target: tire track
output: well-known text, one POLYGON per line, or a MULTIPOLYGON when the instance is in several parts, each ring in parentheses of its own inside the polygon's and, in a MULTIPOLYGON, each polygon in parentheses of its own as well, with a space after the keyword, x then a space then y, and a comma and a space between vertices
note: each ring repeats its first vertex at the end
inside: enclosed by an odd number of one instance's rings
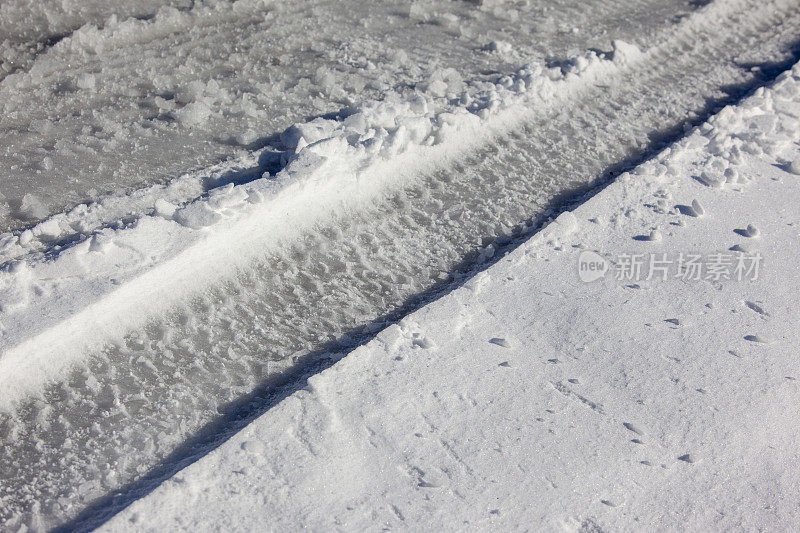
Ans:
POLYGON ((62 383, 49 388, 43 399, 31 401, 13 415, 0 417, 0 464, 2 515, 7 524, 54 525, 78 516, 67 528, 93 524, 215 444, 279 398, 284 384, 328 364, 387 322, 416 307, 537 228, 568 202, 621 168, 631 166, 680 134, 686 123, 696 123, 720 106, 766 80, 733 62, 744 53, 762 61, 785 56, 800 23, 796 7, 768 14, 753 2, 738 18, 764 21, 758 27, 735 26, 738 31, 722 35, 717 31, 731 21, 720 19, 688 40, 678 39, 661 45, 642 69, 633 70, 613 85, 593 87, 575 105, 542 117, 396 194, 367 212, 346 214, 321 226, 275 254, 268 254, 130 335, 113 348, 94 356, 62 383), (732 94, 719 89, 734 84, 732 94))

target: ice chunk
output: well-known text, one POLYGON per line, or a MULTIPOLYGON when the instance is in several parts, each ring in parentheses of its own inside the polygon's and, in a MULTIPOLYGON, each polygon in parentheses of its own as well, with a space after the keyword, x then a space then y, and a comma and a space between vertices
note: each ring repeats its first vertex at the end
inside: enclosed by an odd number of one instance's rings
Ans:
POLYGON ((55 240, 62 235, 62 229, 57 219, 52 218, 37 225, 33 230, 35 236, 44 241, 50 241, 55 240))
POLYGON ((180 224, 194 229, 198 229, 215 224, 221 219, 221 215, 210 208, 206 202, 196 202, 174 212, 174 220, 180 224))
POLYGON ((639 58, 643 54, 638 47, 621 40, 614 40, 612 43, 613 54, 612 59, 615 64, 625 66, 629 66, 639 58))
POLYGON ((496 52, 502 54, 507 54, 513 51, 513 46, 508 42, 500 40, 492 41, 485 46, 484 48, 489 51, 496 52))
POLYGON ((156 200, 154 207, 154 211, 156 215, 166 218, 172 218, 177 208, 175 205, 161 198, 156 200))
POLYGON ((427 82, 422 84, 421 87, 427 93, 434 97, 440 98, 445 96, 449 93, 460 94, 464 87, 464 82, 459 72, 452 68, 438 69, 432 73, 427 82))
POLYGON ((293 125, 286 129, 280 136, 280 140, 286 149, 298 151, 304 146, 318 141, 331 136, 337 126, 336 122, 320 118, 318 118, 310 122, 293 125))
POLYGON ((194 126, 202 124, 208 120, 212 113, 211 109, 204 102, 193 102, 174 112, 177 120, 183 124, 190 126, 194 126))
POLYGON ((21 203, 17 211, 20 217, 28 219, 41 219, 47 216, 48 212, 47 209, 41 200, 32 194, 28 193, 23 196, 21 203))

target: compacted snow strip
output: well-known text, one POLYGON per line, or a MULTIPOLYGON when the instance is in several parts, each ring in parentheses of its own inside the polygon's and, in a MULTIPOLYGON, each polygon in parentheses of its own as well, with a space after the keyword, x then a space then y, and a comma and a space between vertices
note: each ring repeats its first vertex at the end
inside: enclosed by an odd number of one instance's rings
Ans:
MULTIPOLYGON (((441 144, 445 126, 455 130, 458 120, 449 115, 475 114, 484 120, 499 109, 521 104, 531 107, 540 115, 581 86, 612 81, 614 68, 629 67, 641 60, 663 61, 659 54, 677 39, 693 40, 698 30, 712 26, 727 18, 736 18, 752 5, 746 0, 713 2, 687 17, 677 26, 663 30, 655 46, 642 55, 631 45, 618 41, 609 54, 592 51, 557 62, 551 60, 548 69, 539 58, 514 74, 499 77, 493 82, 473 82, 466 87, 457 71, 446 70, 410 90, 387 93, 385 101, 369 102, 341 110, 337 119, 318 118, 310 123, 294 125, 280 136, 280 141, 246 156, 172 180, 168 183, 149 186, 127 193, 107 196, 94 203, 80 205, 66 212, 52 216, 28 229, 0 234, 0 264, 36 251, 49 252, 58 251, 71 241, 80 240, 107 226, 119 227, 125 221, 152 214, 163 214, 155 204, 159 199, 182 205, 197 199, 210 190, 227 184, 231 176, 255 174, 266 159, 273 166, 276 159, 284 162, 308 144, 325 139, 346 138, 350 144, 369 145, 369 154, 379 153, 385 157, 406 151, 414 144, 441 144), (570 90, 558 82, 569 81, 570 90)), ((89 49, 98 54, 119 40, 119 46, 131 44, 193 27, 213 14, 216 20, 233 20, 244 12, 262 9, 269 3, 264 0, 238 0, 228 12, 221 4, 199 5, 188 11, 180 11, 172 7, 163 7, 152 20, 128 20, 110 23, 103 29, 86 26, 55 49, 89 49)), ((793 10, 793 3, 783 0, 772 1, 765 23, 783 11, 793 10)), ((179 112, 188 120, 206 113, 203 104, 189 104, 179 112)), ((30 199, 26 208, 33 212, 38 208, 37 199, 30 199)), ((48 61, 48 70, 59 70, 60 64, 48 61)), ((754 18, 752 26, 763 22, 754 18)), ((17 88, 24 91, 26 83, 17 88)))
MULTIPOLYGON (((345 206, 355 208, 422 172, 427 172, 495 135, 516 127, 534 108, 551 105, 636 59, 641 52, 626 43, 616 42, 609 59, 592 52, 576 58, 570 65, 545 70, 538 64, 493 83, 476 83, 459 95, 448 94, 447 83, 428 89, 439 97, 420 94, 365 104, 342 120, 319 119, 287 129, 281 136, 281 143, 287 150, 285 168, 275 176, 268 175, 239 186, 229 184, 179 208, 161 197, 155 203, 155 212, 121 228, 109 227, 51 254, 46 249, 32 258, 17 259, 14 254, 32 243, 56 240, 75 228, 55 217, 19 234, 5 237, 7 260, 0 275, 2 344, 0 360, 1 407, 6 407, 45 380, 59 377, 72 360, 143 321, 148 316, 230 268, 317 220, 345 206), (448 104, 447 96, 458 99, 456 104, 448 104)), ((82 213, 69 213, 62 218, 80 220, 82 213)))
MULTIPOLYGON (((700 5, 682 0, 556 0, 464 2, 445 0, 403 0, 365 5, 358 0, 286 2, 251 0, 142 0, 134 3, 112 0, 75 2, 8 0, 0 4, 0 40, 21 41, 36 55, 0 83, 0 178, 5 183, 0 195, 0 230, 19 229, 88 200, 156 183, 236 157, 264 142, 264 138, 308 117, 328 114, 369 99, 376 100, 396 89, 451 77, 455 68, 466 81, 516 71, 531 57, 565 58, 582 49, 610 49, 610 35, 649 48, 652 38, 700 5), (26 40, 44 37, 44 49, 26 40), (135 13, 140 19, 124 19, 135 13)), ((0 58, 5 61, 7 49, 0 43, 0 58)))
POLYGON ((209 455, 185 469, 105 524, 104 530, 312 529, 317 530, 398 527, 417 529, 537 529, 582 531, 691 528, 696 530, 791 529, 800 518, 795 495, 798 490, 800 320, 794 296, 800 288, 800 203, 800 65, 770 87, 723 111, 675 145, 614 183, 450 294, 405 318, 324 372, 209 455))
MULTIPOLYGON (((59 251, 73 240, 85 240, 87 235, 106 226, 119 226, 123 219, 152 215, 168 219, 174 211, 167 203, 186 204, 195 200, 204 201, 203 195, 226 184, 236 177, 248 176, 252 182, 264 174, 264 182, 272 177, 259 167, 286 166, 284 174, 308 173, 309 162, 305 160, 313 153, 320 157, 353 160, 360 171, 379 160, 388 160, 414 149, 463 142, 463 138, 484 137, 484 142, 492 136, 493 130, 514 128, 509 118, 522 110, 515 106, 523 105, 539 113, 572 95, 581 88, 601 80, 610 80, 616 70, 630 65, 641 55, 635 46, 617 40, 608 55, 590 51, 567 60, 564 64, 547 68, 539 61, 511 75, 498 77, 494 82, 474 82, 465 87, 456 72, 403 93, 389 93, 383 101, 373 101, 342 110, 336 119, 317 118, 310 122, 295 124, 281 134, 278 141, 245 157, 175 179, 165 185, 156 185, 121 195, 112 195, 97 203, 80 205, 70 211, 50 217, 28 229, 0 235, 0 261, 5 262, 36 252, 59 251), (340 146, 331 148, 336 141, 340 146)), ((191 227, 198 227, 199 221, 179 215, 177 221, 191 227)), ((249 189, 256 184, 248 183, 243 188, 249 189)), ((213 218, 203 225, 212 226, 213 218)), ((430 157, 436 154, 413 154, 430 157)), ((217 189, 214 194, 227 193, 217 189)))
POLYGON ((9 36, 11 51, 0 42, 0 71, 8 58, 15 73, 0 81, 0 177, 5 185, 0 193, 0 230, 19 229, 83 202, 155 183, 238 156, 264 142, 264 138, 310 116, 324 115, 369 99, 378 99, 395 89, 453 77, 454 68, 467 80, 516 71, 529 57, 566 57, 584 49, 610 49, 609 35, 646 46, 657 29, 698 8, 681 0, 571 0, 479 3, 442 0, 408 0, 371 4, 366 11, 358 0, 289 2, 253 0, 144 0, 135 3, 105 0, 100 7, 91 0, 80 2, 13 0, 0 4, 0 39, 9 36), (20 53, 34 55, 20 64, 15 43, 22 38, 20 53), (26 39, 44 37, 43 49, 26 39), (501 37, 514 46, 494 40, 501 37))
MULTIPOLYGON (((537 63, 494 82, 476 82, 455 94, 446 77, 412 94, 397 95, 350 110, 338 120, 320 119, 291 127, 280 136, 284 170, 239 186, 230 185, 214 189, 198 199, 175 205, 160 186, 129 198, 140 206, 155 204, 152 212, 127 223, 122 219, 110 223, 105 206, 85 206, 50 219, 30 229, 0 238, 4 262, 0 278, 0 331, 0 381, 4 388, 0 408, 7 408, 47 380, 60 376, 73 360, 140 323, 155 310, 167 307, 181 296, 267 247, 342 207, 354 208, 463 153, 499 134, 514 129, 543 109, 564 101, 581 88, 612 77, 657 53, 657 48, 643 55, 633 46, 617 41, 611 54, 587 53, 556 67, 546 68, 537 63)), ((680 28, 687 38, 698 25, 734 12, 746 2, 709 4, 686 20, 680 28)), ((234 168, 222 167, 209 178, 197 176, 183 178, 167 189, 192 197, 234 168)), ((233 166, 250 169, 263 152, 233 166)), ((113 204, 109 212, 120 213, 119 206, 113 204)))

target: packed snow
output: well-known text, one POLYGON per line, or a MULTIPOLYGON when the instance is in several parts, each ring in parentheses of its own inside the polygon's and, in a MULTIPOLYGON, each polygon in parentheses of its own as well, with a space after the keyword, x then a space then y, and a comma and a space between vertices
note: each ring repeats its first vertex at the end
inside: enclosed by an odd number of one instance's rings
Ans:
POLYGON ((592 52, 574 58, 568 66, 545 69, 535 64, 494 83, 478 83, 463 88, 460 79, 451 90, 441 79, 430 91, 363 104, 340 119, 318 119, 291 127, 280 135, 285 166, 276 176, 266 175, 239 186, 229 183, 179 208, 164 201, 150 214, 123 228, 89 228, 85 209, 54 217, 20 233, 18 237, 8 236, 2 253, 7 265, 2 286, 0 381, 5 392, 0 399, 1 408, 40 388, 43 380, 57 379, 75 358, 125 333, 124 328, 141 326, 147 317, 176 303, 169 293, 179 296, 205 279, 213 280, 224 265, 230 267, 252 259, 239 245, 245 238, 250 251, 263 252, 266 246, 317 221, 356 201, 367 203, 374 197, 429 168, 432 161, 440 165, 488 138, 512 129, 529 115, 526 111, 555 105, 582 87, 613 75, 614 70, 632 65, 642 54, 635 46, 616 40, 607 60, 592 52), (19 261, 25 251, 63 240, 75 232, 69 218, 80 222, 82 235, 91 234, 34 261, 19 261))
POLYGON ((0 198, 0 230, 19 229, 81 202, 99 201, 121 189, 135 190, 154 183, 161 184, 190 170, 205 168, 258 147, 295 122, 335 112, 368 99, 377 99, 401 86, 427 85, 436 89, 449 82, 480 77, 482 73, 514 72, 529 57, 568 57, 588 48, 607 49, 610 39, 650 38, 648 34, 673 17, 688 14, 691 5, 650 1, 468 2, 406 1, 365 5, 356 1, 275 2, 271 0, 237 0, 113 2, 40 2, 13 0, 0 6, 0 133, 0 177, 6 185, 0 198), (43 208, 31 211, 19 204, 26 193, 36 198, 43 208), (517 44, 512 53, 503 45, 492 51, 503 38, 517 44))
POLYGON ((796 41, 800 10, 795 1, 520 1, 364 3, 318 0, 296 4, 268 1, 10 2, 0 8, 0 530, 153 529, 452 527, 635 529, 645 522, 668 528, 760 528, 793 523, 792 420, 777 428, 792 393, 796 314, 785 296, 795 285, 793 179, 800 174, 800 113, 796 41), (736 417, 761 433, 750 449, 736 417), (750 484, 726 475, 735 463, 750 484))

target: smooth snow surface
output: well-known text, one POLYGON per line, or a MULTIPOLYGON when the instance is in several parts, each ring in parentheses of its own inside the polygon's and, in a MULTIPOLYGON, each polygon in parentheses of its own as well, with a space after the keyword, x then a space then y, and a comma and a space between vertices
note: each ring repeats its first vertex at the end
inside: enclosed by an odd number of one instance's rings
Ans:
MULTIPOLYGON (((184 465, 209 451, 274 403, 298 378, 323 368, 421 304, 450 289, 512 244, 530 235, 594 185, 636 165, 791 64, 800 22, 800 7, 793 1, 637 2, 422 2, 374 5, 363 19, 352 20, 362 3, 313 1, 295 4, 242 0, 238 2, 140 3, 137 8, 89 2, 65 15, 64 3, 25 8, 26 2, 2 3, 0 23, 13 28, 2 48, 4 70, 0 84, 0 214, 6 231, 0 239, 0 523, 9 528, 89 527, 101 522, 184 465)), ((730 144, 712 139, 717 162, 697 173, 693 183, 718 190, 740 175, 726 161, 765 150, 773 156, 794 142, 790 93, 754 121, 757 127, 730 144)), ((770 231, 755 217, 741 222, 737 248, 749 253, 770 231)), ((713 204, 699 195, 681 203, 682 221, 712 220, 713 204)), ((643 228, 632 244, 667 245, 671 227, 643 228)), ((497 349, 520 350, 520 340, 497 333, 485 341, 497 349)), ((782 168, 795 173, 798 156, 780 154, 782 168)), ((752 332, 752 344, 770 346, 773 334, 752 332)), ((439 342, 424 337, 412 343, 433 350, 439 342)))
POLYGON ((797 157, 800 134, 800 65, 736 107, 726 109, 679 143, 619 179, 579 208, 561 215, 539 234, 452 293, 410 315, 308 382, 308 386, 283 401, 212 453, 181 472, 105 525, 108 531, 313 529, 317 530, 487 530, 791 530, 800 519, 796 496, 800 483, 799 393, 800 319, 795 298, 799 289, 800 181, 784 167, 797 157), (626 257, 675 261, 669 271, 625 271, 626 257), (609 268, 593 282, 580 281, 579 262, 589 255, 609 268), (678 268, 679 257, 703 256, 699 275, 678 268), (659 240, 638 238, 657 230, 664 236, 659 240), (725 257, 729 267, 717 269, 716 256, 725 257), (741 228, 759 226, 758 236, 741 228), (740 260, 749 270, 735 273, 740 260))

